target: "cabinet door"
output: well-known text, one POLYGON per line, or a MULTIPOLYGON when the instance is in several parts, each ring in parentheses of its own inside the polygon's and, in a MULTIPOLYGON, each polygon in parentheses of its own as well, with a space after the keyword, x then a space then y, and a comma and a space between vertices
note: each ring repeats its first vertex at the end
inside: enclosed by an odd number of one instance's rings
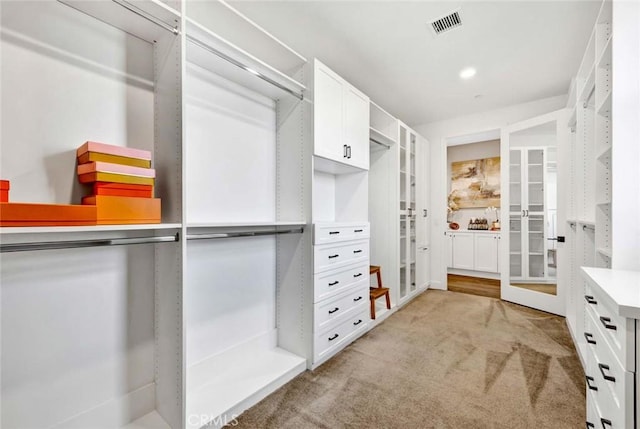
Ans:
POLYGON ((455 233, 453 236, 453 241, 452 245, 453 251, 453 268, 469 270, 474 270, 474 238, 473 233, 455 233))
POLYGON ((453 268, 453 234, 447 233, 446 236, 446 247, 447 267, 449 268, 453 268))
POLYGON ((344 88, 344 120, 343 124, 344 128, 344 142, 347 146, 347 156, 346 163, 366 170, 369 170, 369 120, 370 110, 368 97, 349 85, 345 83, 344 88))
POLYGON ((475 270, 486 272, 498 272, 498 238, 497 234, 484 234, 480 233, 475 236, 474 251, 475 249, 475 270))
POLYGON ((343 140, 343 81, 333 72, 320 64, 316 64, 314 83, 314 154, 326 158, 341 162, 346 160, 346 149, 343 140))

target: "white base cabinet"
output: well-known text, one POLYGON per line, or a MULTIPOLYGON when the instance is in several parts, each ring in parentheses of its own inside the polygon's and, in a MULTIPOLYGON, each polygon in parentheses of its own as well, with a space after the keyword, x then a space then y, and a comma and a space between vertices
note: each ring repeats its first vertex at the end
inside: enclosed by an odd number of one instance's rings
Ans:
POLYGON ((448 267, 454 269, 495 273, 499 273, 499 253, 500 233, 489 231, 467 231, 463 232, 447 232, 447 249, 448 267))

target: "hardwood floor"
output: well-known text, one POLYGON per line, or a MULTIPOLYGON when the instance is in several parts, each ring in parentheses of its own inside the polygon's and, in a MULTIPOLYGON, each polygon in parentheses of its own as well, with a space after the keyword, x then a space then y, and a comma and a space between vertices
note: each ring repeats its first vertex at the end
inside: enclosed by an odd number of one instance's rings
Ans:
POLYGON ((448 290, 458 292, 500 299, 500 280, 471 277, 459 275, 448 274, 448 290))
POLYGON ((557 295, 557 284, 549 284, 527 283, 512 283, 512 287, 513 286, 524 288, 535 291, 552 295, 557 295))

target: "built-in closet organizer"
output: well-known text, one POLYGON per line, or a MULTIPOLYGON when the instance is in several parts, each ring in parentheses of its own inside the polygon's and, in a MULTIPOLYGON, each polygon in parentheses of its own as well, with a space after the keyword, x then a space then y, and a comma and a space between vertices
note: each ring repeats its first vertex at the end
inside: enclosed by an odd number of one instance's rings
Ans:
POLYGON ((2 177, 11 179, 11 201, 77 204, 88 189, 81 188, 76 179, 76 149, 89 139, 153 152, 153 166, 157 171, 156 196, 162 199, 162 224, 132 225, 1 228, 1 297, 2 339, 0 428, 116 428, 121 427, 178 428, 182 426, 183 358, 181 320, 183 246, 181 224, 182 219, 181 92, 181 13, 154 0, 139 3, 135 13, 112 1, 3 2, 1 27, 2 71, 2 177), (155 24, 143 16, 154 16, 155 24))
POLYGON ((306 117, 313 129, 312 145, 314 154, 310 168, 314 241, 312 256, 313 276, 313 339, 311 368, 317 367, 366 331, 369 325, 369 224, 368 220, 369 116, 369 99, 337 74, 319 61, 315 59, 313 64, 308 64, 307 86, 313 89, 306 94, 313 102, 306 117))
POLYGON ((187 2, 186 7, 186 44, 184 88, 186 262, 184 275, 185 397, 185 427, 190 428, 231 424, 236 416, 306 369, 310 338, 306 326, 306 254, 311 247, 310 232, 306 226, 309 215, 304 173, 305 158, 312 156, 305 151, 303 111, 305 86, 300 80, 305 59, 244 19, 222 2, 187 2))

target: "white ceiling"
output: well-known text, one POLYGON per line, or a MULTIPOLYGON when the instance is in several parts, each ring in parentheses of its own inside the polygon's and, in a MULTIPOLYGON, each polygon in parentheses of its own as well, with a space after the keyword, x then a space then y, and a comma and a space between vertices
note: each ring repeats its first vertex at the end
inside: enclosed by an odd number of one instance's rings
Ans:
POLYGON ((558 95, 566 94, 572 77, 577 70, 594 24, 600 2, 587 0, 571 1, 438 1, 252 1, 243 0, 228 2, 307 58, 317 57, 387 110, 405 122, 414 125, 479 112, 558 95), (463 26, 435 37, 426 23, 461 7, 463 26), (467 81, 460 80, 458 72, 468 66, 476 67, 478 75, 467 81))

